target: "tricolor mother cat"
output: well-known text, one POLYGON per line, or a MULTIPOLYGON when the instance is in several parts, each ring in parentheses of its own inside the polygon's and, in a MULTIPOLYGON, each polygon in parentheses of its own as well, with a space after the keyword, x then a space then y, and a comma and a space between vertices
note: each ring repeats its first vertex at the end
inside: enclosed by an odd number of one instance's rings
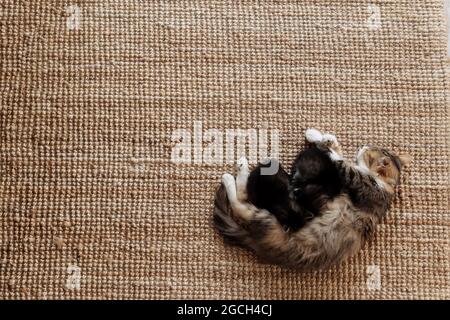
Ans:
POLYGON ((365 242, 373 236, 376 226, 386 214, 394 196, 395 188, 399 183, 402 168, 410 162, 410 156, 403 154, 395 154, 385 149, 366 145, 358 151, 355 162, 351 162, 343 158, 341 147, 334 135, 322 133, 314 129, 308 129, 305 137, 314 147, 302 151, 297 157, 289 174, 280 166, 276 175, 261 175, 261 169, 271 163, 260 164, 251 173, 246 158, 241 158, 237 163, 237 178, 227 173, 223 175, 221 186, 216 193, 214 213, 214 225, 227 243, 244 247, 253 251, 262 261, 286 267, 304 270, 315 270, 325 268, 338 263, 359 251, 365 242))

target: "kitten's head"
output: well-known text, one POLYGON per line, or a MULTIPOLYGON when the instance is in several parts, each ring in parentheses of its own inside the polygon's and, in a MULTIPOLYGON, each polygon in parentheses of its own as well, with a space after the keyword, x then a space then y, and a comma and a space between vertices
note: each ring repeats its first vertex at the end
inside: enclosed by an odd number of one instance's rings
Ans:
POLYGON ((400 173, 403 167, 407 165, 411 162, 411 157, 406 154, 400 154, 398 155, 388 150, 381 148, 369 146, 364 146, 359 151, 357 157, 357 163, 359 167, 366 171, 384 184, 386 191, 393 193, 394 191, 394 187, 399 184, 400 178, 400 173))

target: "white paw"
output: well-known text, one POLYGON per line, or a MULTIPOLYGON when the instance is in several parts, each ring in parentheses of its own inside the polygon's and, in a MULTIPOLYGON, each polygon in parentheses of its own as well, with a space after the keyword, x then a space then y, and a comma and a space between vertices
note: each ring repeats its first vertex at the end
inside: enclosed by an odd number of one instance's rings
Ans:
POLYGON ((230 174, 229 173, 225 173, 222 177, 222 181, 223 185, 227 188, 231 187, 235 185, 235 181, 234 177, 230 174))
POLYGON ((327 134, 323 134, 322 141, 322 143, 326 144, 331 146, 332 145, 335 143, 337 143, 337 139, 335 135, 326 133, 327 134))
POLYGON ((327 148, 331 148, 336 147, 338 146, 338 142, 336 137, 332 134, 325 133, 327 134, 323 134, 323 139, 321 143, 321 145, 327 148))
POLYGON ((330 159, 333 161, 342 161, 343 159, 343 157, 341 156, 333 150, 330 150, 329 155, 330 159))
POLYGON ((243 171, 248 171, 248 161, 245 157, 241 157, 238 161, 237 159, 237 168, 238 172, 243 171))
POLYGON ((362 161, 364 153, 368 150, 369 147, 366 145, 363 146, 359 149, 357 153, 356 159, 357 163, 358 161, 362 161))
POLYGON ((306 129, 305 136, 308 142, 313 143, 319 143, 323 140, 323 136, 320 131, 312 128, 307 130, 306 129))

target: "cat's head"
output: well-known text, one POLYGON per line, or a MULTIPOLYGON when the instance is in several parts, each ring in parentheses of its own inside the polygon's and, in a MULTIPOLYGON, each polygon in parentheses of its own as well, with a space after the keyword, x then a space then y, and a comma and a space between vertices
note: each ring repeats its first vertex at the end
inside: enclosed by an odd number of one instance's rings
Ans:
POLYGON ((403 167, 409 164, 412 160, 410 156, 406 154, 396 154, 386 149, 370 146, 364 146, 359 151, 356 159, 359 168, 376 178, 376 180, 382 183, 388 192, 393 193, 394 191, 394 187, 399 184, 401 171, 403 167))

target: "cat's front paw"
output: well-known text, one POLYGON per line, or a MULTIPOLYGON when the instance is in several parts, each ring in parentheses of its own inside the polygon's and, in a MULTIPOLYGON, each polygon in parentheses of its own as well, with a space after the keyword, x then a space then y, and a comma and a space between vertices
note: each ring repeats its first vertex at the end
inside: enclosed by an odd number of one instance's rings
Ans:
POLYGON ((306 138, 308 142, 316 144, 318 147, 331 148, 338 145, 338 142, 336 136, 332 134, 328 133, 323 133, 323 134, 319 131, 313 128, 306 130, 305 135, 306 138))
POLYGON ((321 132, 316 129, 312 128, 306 130, 305 135, 306 139, 308 142, 317 144, 322 142, 323 138, 323 136, 321 132))
POLYGON ((331 148, 338 145, 338 142, 336 136, 332 134, 326 133, 327 134, 323 134, 321 144, 329 148, 331 148))

